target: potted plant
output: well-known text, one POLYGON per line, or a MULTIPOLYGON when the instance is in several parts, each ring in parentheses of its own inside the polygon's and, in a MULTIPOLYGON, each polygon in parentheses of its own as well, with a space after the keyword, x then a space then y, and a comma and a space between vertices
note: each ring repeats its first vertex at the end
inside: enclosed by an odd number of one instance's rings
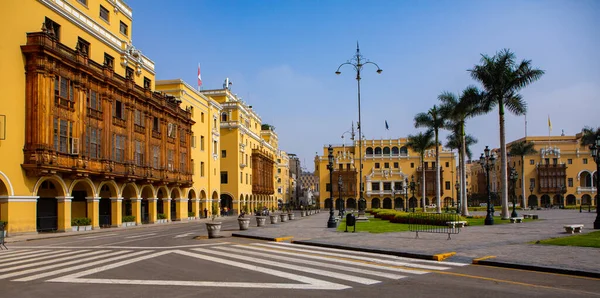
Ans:
POLYGON ((188 212, 188 220, 193 220, 197 217, 195 217, 195 213, 193 212, 188 212))
POLYGON ((294 214, 292 209, 288 207, 287 213, 288 215, 289 220, 294 220, 295 218, 295 214, 294 214))
POLYGON ((278 221, 279 216, 275 214, 271 213, 270 218, 271 224, 276 224, 278 221))
POLYGON ((243 212, 239 215, 238 220, 238 222, 240 230, 247 230, 249 227, 250 222, 250 218, 246 217, 245 216, 245 212, 243 212))
POLYGON ((218 211, 219 210, 217 204, 213 204, 212 207, 212 221, 210 222, 206 222, 206 226, 208 233, 208 237, 211 238, 216 238, 220 237, 220 232, 222 224, 221 222, 216 222, 215 219, 217 217, 218 211))
POLYGON ((281 222, 285 222, 287 221, 289 217, 287 213, 282 211, 282 212, 283 213, 279 214, 281 222))
POLYGON ((162 213, 158 213, 160 214, 157 214, 157 222, 155 223, 165 223, 167 222, 166 215, 162 213))
POLYGON ((256 219, 257 223, 257 227, 260 227, 265 226, 266 222, 266 217, 264 216, 257 216, 256 219))
POLYGON ((123 216, 123 220, 122 218, 123 223, 122 223, 124 227, 135 226, 136 224, 135 219, 136 221, 136 217, 131 215, 127 215, 129 216, 123 216))
POLYGON ((89 218, 74 218, 71 220, 72 230, 73 231, 88 231, 92 230, 91 221, 89 218))

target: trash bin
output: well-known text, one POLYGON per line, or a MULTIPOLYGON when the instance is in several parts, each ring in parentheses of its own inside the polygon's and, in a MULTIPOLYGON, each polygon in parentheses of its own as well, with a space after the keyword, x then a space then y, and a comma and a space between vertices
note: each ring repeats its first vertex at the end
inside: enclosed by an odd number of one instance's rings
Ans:
POLYGON ((345 232, 348 232, 348 227, 350 226, 354 227, 353 233, 354 232, 356 231, 356 217, 352 214, 351 213, 346 215, 346 227, 345 232))

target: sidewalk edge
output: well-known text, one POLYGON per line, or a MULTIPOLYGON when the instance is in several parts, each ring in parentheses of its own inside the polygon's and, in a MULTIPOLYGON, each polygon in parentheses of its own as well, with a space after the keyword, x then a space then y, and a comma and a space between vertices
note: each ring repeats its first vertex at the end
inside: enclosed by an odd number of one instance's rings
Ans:
POLYGON ((562 268, 541 266, 525 264, 513 263, 497 261, 487 260, 478 260, 478 262, 473 264, 478 265, 516 269, 531 271, 543 272, 548 273, 552 273, 577 276, 595 278, 600 278, 600 272, 595 272, 573 269, 562 268))
POLYGON ((387 250, 374 248, 361 247, 353 246, 348 246, 335 244, 331 244, 309 241, 300 240, 296 241, 291 241, 294 243, 312 246, 331 248, 341 249, 355 251, 374 253, 404 257, 418 259, 442 261, 437 258, 438 254, 429 254, 415 253, 396 251, 387 250))

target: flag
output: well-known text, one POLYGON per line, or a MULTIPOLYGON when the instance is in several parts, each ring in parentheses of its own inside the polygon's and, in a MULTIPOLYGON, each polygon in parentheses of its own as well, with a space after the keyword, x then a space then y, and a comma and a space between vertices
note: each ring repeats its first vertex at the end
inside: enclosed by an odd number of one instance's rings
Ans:
POLYGON ((199 88, 202 84, 201 73, 200 69, 200 65, 198 63, 198 73, 197 77, 198 81, 198 86, 199 88))
POLYGON ((388 125, 387 120, 385 120, 385 126, 386 130, 389 130, 389 126, 388 125))
POLYGON ((550 132, 552 129, 552 125, 549 115, 548 116, 548 125, 550 132))

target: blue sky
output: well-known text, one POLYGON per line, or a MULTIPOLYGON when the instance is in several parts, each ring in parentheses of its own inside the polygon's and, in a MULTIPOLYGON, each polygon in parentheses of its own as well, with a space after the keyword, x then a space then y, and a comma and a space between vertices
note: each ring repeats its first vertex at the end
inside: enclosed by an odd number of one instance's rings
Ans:
MULTIPOLYGON (((333 74, 339 65, 352 57, 358 40, 363 55, 380 66, 384 72, 378 76, 374 68, 365 67, 361 81, 361 111, 365 138, 397 138, 416 133, 413 115, 426 111, 438 102, 437 97, 443 91, 458 93, 471 84, 478 85, 466 71, 480 61, 480 53, 491 55, 504 48, 510 48, 520 59, 531 59, 533 65, 546 71, 542 78, 521 92, 528 105, 528 135, 548 135, 547 117, 551 118, 553 128, 552 135, 575 134, 585 125, 599 126, 600 100, 600 1, 333 1, 290 0, 270 1, 239 1, 127 0, 134 17, 132 32, 134 45, 156 63, 157 79, 181 78, 195 87, 198 62, 202 68, 203 89, 220 89, 226 76, 233 82, 232 90, 258 112, 264 123, 275 125, 282 150, 298 154, 307 170, 312 170, 315 152, 321 153, 325 144, 342 142, 341 136, 358 117, 355 72, 349 67, 343 68, 340 77, 333 74), (385 131, 385 119, 389 123, 390 131, 385 131)), ((477 157, 485 146, 499 147, 498 110, 467 121, 467 131, 480 141, 471 149, 477 157)), ((524 136, 524 118, 508 115, 506 121, 506 140, 511 141, 524 136)))

